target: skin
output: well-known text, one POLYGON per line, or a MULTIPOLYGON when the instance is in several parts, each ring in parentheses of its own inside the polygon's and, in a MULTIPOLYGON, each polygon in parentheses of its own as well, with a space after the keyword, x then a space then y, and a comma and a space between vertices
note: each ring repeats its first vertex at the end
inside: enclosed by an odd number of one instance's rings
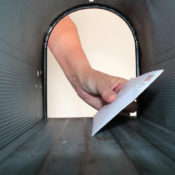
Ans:
POLYGON ((113 102, 117 97, 118 93, 127 82, 127 80, 119 77, 115 77, 96 70, 91 67, 81 45, 81 44, 77 29, 75 25, 68 16, 67 16, 58 23, 53 30, 49 39, 48 46, 51 51, 57 60, 64 72, 67 78, 77 93, 79 97, 83 99, 87 103, 93 107, 98 110, 103 107, 104 104, 113 102))

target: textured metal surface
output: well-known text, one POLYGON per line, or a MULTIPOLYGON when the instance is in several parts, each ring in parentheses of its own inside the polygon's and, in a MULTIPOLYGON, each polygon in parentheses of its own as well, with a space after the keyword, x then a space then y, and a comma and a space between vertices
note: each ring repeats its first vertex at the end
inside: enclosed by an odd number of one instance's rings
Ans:
POLYGON ((128 121, 122 118, 113 120, 113 121, 93 138, 90 134, 92 119, 51 119, 44 121, 32 136, 27 140, 13 153, 0 164, 0 175, 6 174, 7 175, 48 175, 52 174, 57 175, 75 175, 79 174, 86 175, 94 175, 98 174, 105 175, 137 175, 141 174, 146 175, 162 175, 166 174, 170 175, 174 175, 175 167, 174 161, 175 157, 174 153, 175 149, 171 146, 174 142, 173 132, 169 130, 149 122, 137 120, 132 120, 128 121), (160 137, 156 137, 158 133, 160 137))
POLYGON ((153 1, 147 2, 147 13, 149 13, 148 20, 149 18, 149 23, 145 29, 144 29, 148 39, 145 42, 142 48, 144 53, 142 59, 142 63, 141 65, 143 73, 150 70, 162 68, 166 70, 157 82, 155 82, 147 92, 143 95, 141 99, 142 111, 144 117, 155 122, 160 124, 165 127, 175 130, 175 117, 174 119, 175 111, 175 61, 175 37, 174 33, 175 29, 175 2, 170 0, 165 1, 161 0, 159 1, 153 1))
POLYGON ((128 122, 128 126, 130 127, 138 133, 152 144, 159 150, 172 160, 175 161, 175 132, 172 131, 160 126, 160 125, 155 124, 155 123, 145 119, 141 118, 140 120, 136 120, 135 122, 128 122))
POLYGON ((170 129, 175 130, 175 120, 174 116, 175 112, 175 90, 175 58, 175 37, 174 33, 175 29, 175 1, 169 0, 158 0, 160 1, 152 0, 119 0, 112 4, 123 13, 131 22, 135 29, 137 33, 138 38, 140 47, 140 51, 141 73, 147 72, 151 70, 160 69, 164 69, 165 71, 161 77, 154 83, 151 86, 142 96, 139 101, 140 111, 143 117, 148 119, 165 127, 170 129))
POLYGON ((92 119, 86 120, 88 119, 74 119, 68 121, 67 125, 59 136, 54 144, 38 174, 38 175, 59 174, 67 175, 70 174, 75 175, 79 174, 92 175, 100 174, 105 175, 121 174, 126 175, 138 174, 136 169, 127 157, 118 144, 114 139, 108 130, 105 131, 99 134, 95 137, 91 137, 90 129, 92 119), (124 170, 121 166, 125 166, 124 170))
POLYGON ((43 115, 42 112, 42 90, 39 86, 42 84, 41 80, 41 76, 37 77, 37 70, 41 70, 41 53, 38 49, 39 49, 37 44, 38 43, 34 44, 37 37, 36 25, 32 30, 32 25, 34 24, 33 17, 28 15, 32 12, 28 9, 30 5, 28 6, 29 3, 22 1, 9 1, 11 0, 4 1, 0 0, 0 5, 0 70, 0 149, 15 138, 20 135, 40 121, 43 115))
MULTIPOLYGON (((57 122, 54 121, 50 122, 46 121, 48 120, 43 120, 41 126, 40 124, 40 129, 35 132, 32 137, 31 137, 27 140, 12 153, 2 162, 0 164, 0 175, 6 174, 9 175, 13 174, 16 175, 34 175, 37 171, 38 169, 41 165, 48 153, 50 148, 54 142, 55 138, 60 131, 65 121, 66 120, 62 121, 60 120, 57 122)), ((16 140, 16 144, 18 144, 19 140, 16 140)))
POLYGON ((45 125, 45 120, 42 120, 42 122, 40 122, 36 125, 30 129, 26 132, 21 135, 12 142, 11 142, 6 146, 2 149, 0 151, 0 164, 18 149, 18 147, 20 147, 22 145, 28 140, 35 134, 42 129, 43 125, 45 125))
POLYGON ((174 138, 175 132, 174 132, 159 125, 144 119, 129 120, 127 119, 122 118, 118 119, 114 119, 109 126, 109 128, 114 138, 119 144, 123 150, 128 156, 138 170, 140 174, 166 174, 174 174, 175 168, 175 163, 174 165, 175 157, 175 140, 174 138))

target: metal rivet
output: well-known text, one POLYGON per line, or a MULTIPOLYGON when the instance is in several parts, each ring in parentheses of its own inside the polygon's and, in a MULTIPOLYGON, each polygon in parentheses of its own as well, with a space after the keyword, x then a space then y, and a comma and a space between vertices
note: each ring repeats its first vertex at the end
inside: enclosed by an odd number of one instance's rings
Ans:
POLYGON ((38 69, 37 71, 37 77, 41 76, 40 75, 40 71, 38 69))
POLYGON ((37 86, 39 85, 35 84, 35 88, 39 87, 37 86))
POLYGON ((66 144, 68 142, 64 140, 63 139, 62 144, 66 144))
POLYGON ((42 70, 40 70, 40 75, 42 75, 42 70))

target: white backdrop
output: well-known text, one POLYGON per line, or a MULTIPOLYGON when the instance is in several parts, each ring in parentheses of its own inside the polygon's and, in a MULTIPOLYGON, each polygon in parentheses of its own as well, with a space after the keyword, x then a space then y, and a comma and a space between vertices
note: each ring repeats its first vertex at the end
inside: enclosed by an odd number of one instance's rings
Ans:
MULTIPOLYGON (((131 32, 129 28, 125 22, 121 18, 114 14, 108 11, 99 9, 88 9, 86 10, 82 10, 75 12, 70 15, 71 18, 77 26, 83 48, 92 67, 101 71, 112 75, 117 76, 123 77, 128 79, 135 76, 136 72, 135 63, 135 49, 134 40, 131 32)), ((48 118, 75 117, 92 117, 96 112, 96 110, 89 106, 78 97, 76 93, 67 80, 59 65, 56 60, 48 48, 48 113, 48 118)))

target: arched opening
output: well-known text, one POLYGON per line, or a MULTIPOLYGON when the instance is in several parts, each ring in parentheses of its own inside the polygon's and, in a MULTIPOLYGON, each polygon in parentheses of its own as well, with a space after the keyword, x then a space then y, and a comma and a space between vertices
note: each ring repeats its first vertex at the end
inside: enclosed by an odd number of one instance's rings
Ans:
MULTIPOLYGON (((136 36, 133 29, 127 20, 120 14, 112 9, 101 6, 91 6, 88 8, 76 8, 70 11, 65 13, 56 20, 51 27, 49 33, 50 34, 55 25, 57 25, 61 19, 67 15, 70 17, 77 27, 83 49, 92 67, 102 72, 115 76, 123 77, 124 78, 129 79, 139 74, 138 65, 138 48, 136 36)), ((82 100, 78 97, 76 93, 66 78, 61 68, 52 54, 48 48, 47 53, 47 114, 48 118, 62 118, 69 117, 67 118, 80 117, 92 117, 96 112, 96 110, 89 106, 82 100)), ((49 38, 47 36, 47 41, 49 38)))

